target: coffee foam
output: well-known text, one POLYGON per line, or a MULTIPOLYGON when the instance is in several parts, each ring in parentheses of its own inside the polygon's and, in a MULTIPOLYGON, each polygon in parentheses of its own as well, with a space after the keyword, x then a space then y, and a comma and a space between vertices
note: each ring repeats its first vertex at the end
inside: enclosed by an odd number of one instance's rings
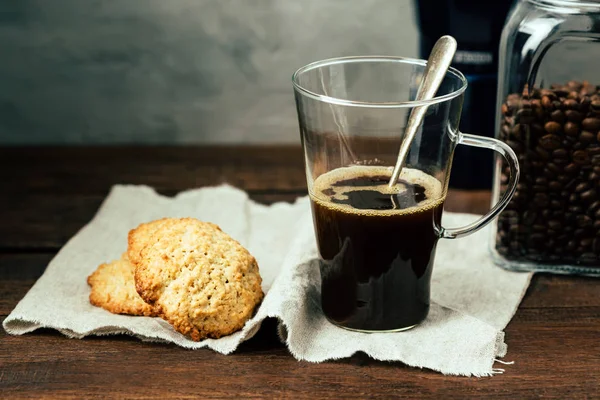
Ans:
POLYGON ((387 183, 376 185, 355 187, 349 186, 332 186, 337 182, 349 179, 368 176, 382 176, 391 177, 393 167, 377 166, 349 166, 335 169, 319 176, 314 182, 310 197, 324 206, 329 208, 361 215, 389 215, 408 214, 436 207, 444 201, 446 196, 444 192, 442 183, 434 177, 418 169, 403 168, 399 180, 404 180, 411 183, 423 186, 425 190, 426 199, 415 206, 403 209, 389 210, 370 210, 358 209, 346 204, 331 203, 331 198, 344 199, 344 192, 367 190, 376 190, 385 194, 398 194, 407 188, 401 183, 397 183, 394 187, 390 188, 387 183), (326 188, 335 191, 334 195, 328 196, 322 193, 326 188))

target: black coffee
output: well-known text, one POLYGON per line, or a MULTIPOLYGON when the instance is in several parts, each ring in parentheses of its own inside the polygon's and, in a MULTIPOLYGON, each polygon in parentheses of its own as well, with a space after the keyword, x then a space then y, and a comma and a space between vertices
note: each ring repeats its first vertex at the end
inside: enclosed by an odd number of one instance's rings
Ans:
POLYGON ((391 170, 381 167, 352 167, 335 170, 317 179, 311 197, 314 220, 321 257, 322 297, 322 306, 324 314, 335 323, 348 328, 364 330, 394 330, 411 327, 425 319, 429 309, 430 280, 443 206, 442 186, 436 179, 417 170, 405 169, 397 187, 390 191, 387 187, 391 170))

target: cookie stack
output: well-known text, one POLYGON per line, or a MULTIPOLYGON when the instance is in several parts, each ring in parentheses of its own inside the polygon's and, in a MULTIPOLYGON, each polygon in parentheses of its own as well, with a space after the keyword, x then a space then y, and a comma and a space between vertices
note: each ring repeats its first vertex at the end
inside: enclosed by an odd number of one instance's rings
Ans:
POLYGON ((156 316, 166 320, 179 332, 197 341, 207 338, 218 338, 240 330, 265 296, 261 288, 262 282, 256 260, 245 248, 214 224, 191 218, 165 218, 140 225, 129 232, 127 252, 118 260, 99 266, 95 272, 88 277, 88 283, 91 287, 90 303, 114 313, 143 316, 156 316))

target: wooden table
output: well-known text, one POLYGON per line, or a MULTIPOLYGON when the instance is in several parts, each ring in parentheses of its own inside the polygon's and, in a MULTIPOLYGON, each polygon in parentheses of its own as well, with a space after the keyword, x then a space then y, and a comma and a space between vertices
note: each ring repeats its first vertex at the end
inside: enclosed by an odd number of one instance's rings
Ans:
MULTIPOLYGON (((506 359, 515 361, 504 374, 490 378, 451 377, 427 370, 410 368, 398 363, 378 362, 360 354, 344 360, 317 364, 296 361, 276 338, 274 321, 268 321, 258 335, 232 355, 224 356, 207 349, 192 351, 165 344, 150 344, 125 336, 71 340, 51 330, 41 330, 22 336, 10 336, 0 329, 0 397, 70 397, 74 398, 105 397, 329 397, 335 398, 364 397, 486 398, 494 396, 509 398, 600 398, 600 280, 578 277, 536 275, 516 315, 505 331, 509 351, 506 359)), ((148 184, 164 194, 171 195, 181 190, 226 182, 248 191, 252 198, 261 202, 288 201, 307 193, 300 148, 294 147, 102 147, 98 148, 0 148, 0 319, 4 319, 26 293, 61 246, 90 220, 113 183, 148 184)), ((453 192, 447 202, 447 210, 483 212, 488 208, 488 192, 453 192)))

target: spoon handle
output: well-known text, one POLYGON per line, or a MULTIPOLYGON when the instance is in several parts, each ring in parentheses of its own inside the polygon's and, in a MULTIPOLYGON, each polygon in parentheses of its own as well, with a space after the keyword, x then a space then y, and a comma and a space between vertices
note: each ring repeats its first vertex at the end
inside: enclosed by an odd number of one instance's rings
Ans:
MULTIPOLYGON (((445 76, 454 56, 457 46, 456 40, 451 36, 447 35, 441 37, 435 44, 429 56, 419 88, 416 95, 415 101, 419 101, 428 100, 434 97, 439 87, 445 76)), ((427 106, 417 106, 412 109, 405 131, 404 139, 401 144, 397 160, 390 180, 388 184, 390 188, 394 186, 398 180, 406 159, 410 146, 427 110, 427 106)))

